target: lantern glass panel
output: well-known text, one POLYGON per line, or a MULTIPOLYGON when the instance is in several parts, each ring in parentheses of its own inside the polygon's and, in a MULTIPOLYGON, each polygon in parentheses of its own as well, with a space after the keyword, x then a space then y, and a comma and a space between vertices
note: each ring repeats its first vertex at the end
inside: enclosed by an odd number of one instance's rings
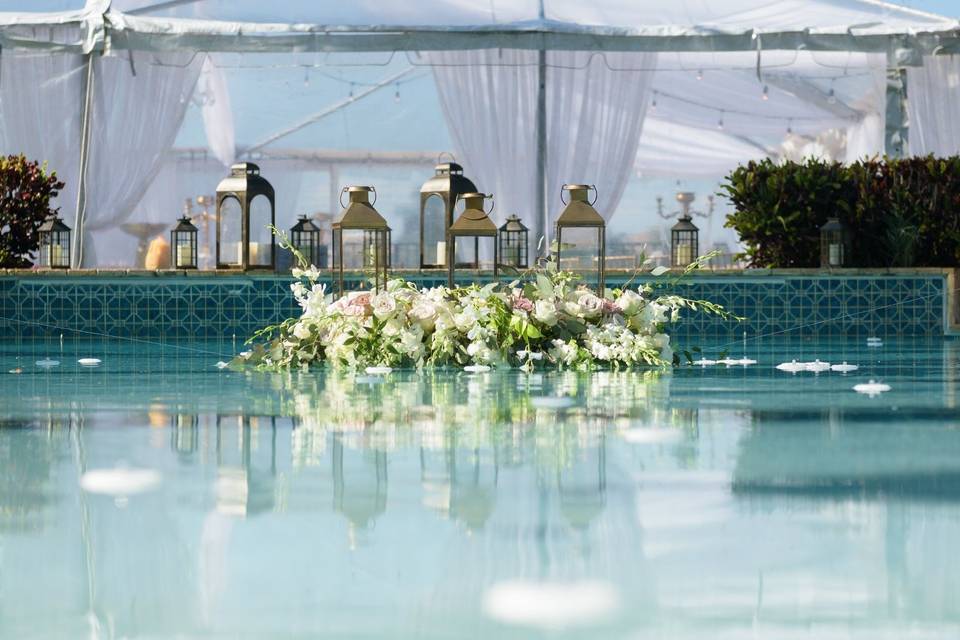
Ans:
POLYGON ((68 268, 70 264, 69 232, 65 231, 50 231, 45 234, 41 240, 40 261, 40 265, 52 268, 68 268))
POLYGON ((507 265, 518 268, 525 268, 528 266, 527 245, 527 233, 523 231, 500 231, 500 255, 501 263, 507 265))
POLYGON ((602 228, 596 227, 561 227, 556 240, 558 244, 559 261, 558 268, 562 270, 571 272, 579 276, 584 284, 594 287, 599 285, 599 258, 601 251, 602 228))
POLYGON ((269 267, 273 265, 273 240, 270 226, 273 222, 273 208, 268 197, 264 195, 256 195, 250 203, 249 222, 249 250, 248 261, 249 265, 259 267, 269 267))
POLYGON ((446 204, 441 196, 434 194, 426 199, 423 210, 423 260, 425 265, 446 266, 446 204))
POLYGON ((195 268, 197 264, 196 232, 186 231, 174 231, 174 244, 172 253, 174 268, 195 268))
POLYGON ((241 262, 242 232, 242 208, 238 199, 233 196, 227 196, 222 201, 219 212, 220 220, 219 255, 220 264, 240 266, 241 262))
POLYGON ((672 266, 679 267, 685 267, 692 263, 698 256, 698 232, 695 230, 672 231, 672 266))

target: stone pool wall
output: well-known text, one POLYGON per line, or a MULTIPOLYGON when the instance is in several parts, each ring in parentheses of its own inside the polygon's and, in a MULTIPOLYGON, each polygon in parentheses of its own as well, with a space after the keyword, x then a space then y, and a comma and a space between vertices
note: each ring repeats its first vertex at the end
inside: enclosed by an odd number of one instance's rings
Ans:
MULTIPOLYGON (((289 289, 289 276, 212 272, 97 271, 66 272, 0 271, 0 338, 56 336, 114 336, 148 338, 247 338, 255 329, 281 320, 298 312, 289 289)), ((820 272, 816 270, 707 271, 667 288, 688 297, 708 299, 747 319, 740 323, 687 313, 671 331, 677 338, 709 343, 749 336, 818 337, 940 337, 953 334, 955 277, 953 270, 926 269, 918 270, 820 272)), ((444 272, 410 273, 402 275, 429 287, 446 283, 444 272)), ((624 273, 609 273, 607 286, 618 287, 630 277, 624 273)), ((655 283, 665 283, 670 277, 654 278, 655 283)))

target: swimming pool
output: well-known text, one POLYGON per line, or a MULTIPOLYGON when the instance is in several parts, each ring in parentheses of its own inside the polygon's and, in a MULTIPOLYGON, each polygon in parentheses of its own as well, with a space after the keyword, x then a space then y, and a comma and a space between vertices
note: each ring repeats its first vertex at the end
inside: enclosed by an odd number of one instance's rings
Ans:
POLYGON ((234 349, 229 342, 48 341, 0 342, 0 637, 469 637, 871 638, 956 637, 960 629, 960 437, 958 345, 950 341, 888 341, 879 349, 857 342, 781 341, 746 345, 757 366, 684 368, 667 375, 490 372, 486 374, 396 372, 386 377, 238 372, 214 366, 234 349), (856 373, 783 373, 772 368, 778 361, 816 358, 859 363, 856 373), (852 387, 874 377, 892 388, 875 398, 856 393, 852 387), (80 356, 102 359, 97 367, 78 366, 80 356), (39 367, 42 359, 58 359, 60 366, 39 367))

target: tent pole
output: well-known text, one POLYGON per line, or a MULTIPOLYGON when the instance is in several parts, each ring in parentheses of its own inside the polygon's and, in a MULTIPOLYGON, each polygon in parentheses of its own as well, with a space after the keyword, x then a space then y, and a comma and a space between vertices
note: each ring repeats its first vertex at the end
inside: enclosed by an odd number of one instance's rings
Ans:
POLYGON ((538 83, 536 125, 536 142, 537 148, 536 163, 535 216, 534 235, 539 245, 538 254, 542 257, 550 257, 550 231, 548 221, 546 171, 546 146, 547 123, 546 112, 546 52, 543 48, 538 53, 538 83))
POLYGON ((83 248, 84 224, 86 201, 86 172, 89 156, 90 117, 94 77, 93 70, 93 52, 86 54, 86 70, 83 85, 81 124, 80 137, 80 152, 78 178, 77 200, 74 224, 73 250, 71 264, 72 268, 81 268, 83 260, 83 248))
POLYGON ((895 53, 888 52, 887 57, 886 86, 886 103, 885 112, 886 116, 885 133, 885 155, 894 158, 906 157, 908 151, 909 124, 907 110, 907 79, 906 68, 898 61, 895 53))

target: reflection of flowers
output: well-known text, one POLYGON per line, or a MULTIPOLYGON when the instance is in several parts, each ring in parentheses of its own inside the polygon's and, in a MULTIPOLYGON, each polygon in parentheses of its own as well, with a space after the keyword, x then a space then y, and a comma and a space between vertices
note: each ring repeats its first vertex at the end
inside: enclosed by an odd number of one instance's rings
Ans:
POLYGON ((671 364, 674 354, 664 330, 666 323, 677 320, 680 308, 725 314, 718 306, 674 296, 652 297, 651 290, 612 290, 604 298, 575 283, 572 274, 550 270, 535 274, 535 281, 521 284, 422 289, 400 279, 391 280, 381 292, 352 292, 334 302, 317 281, 319 271, 310 269, 295 272, 305 280, 291 285, 303 314, 262 332, 260 336, 276 331, 279 336, 269 345, 256 348, 238 360, 271 368, 302 367, 325 362, 347 368, 370 366, 415 367, 477 364, 520 367, 528 371, 545 366, 574 369, 659 367, 671 364))

